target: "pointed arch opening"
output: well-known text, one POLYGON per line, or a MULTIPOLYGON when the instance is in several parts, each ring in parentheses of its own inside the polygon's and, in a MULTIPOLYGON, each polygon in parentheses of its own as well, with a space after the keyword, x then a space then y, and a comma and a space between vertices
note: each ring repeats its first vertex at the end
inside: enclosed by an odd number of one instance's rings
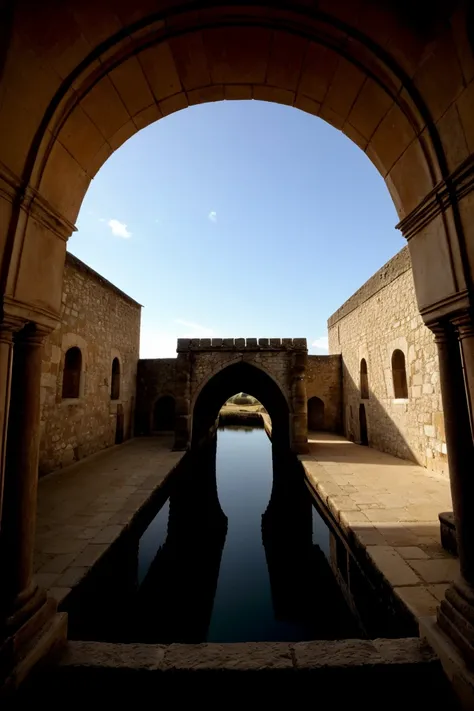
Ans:
POLYGON ((247 393, 257 399, 267 411, 271 419, 272 425, 272 440, 275 447, 290 448, 290 413, 288 404, 282 391, 274 379, 264 371, 251 364, 240 361, 224 368, 211 377, 201 390, 195 401, 192 413, 192 446, 195 447, 208 437, 209 433, 215 426, 220 411, 225 402, 236 393, 247 393))
POLYGON ((307 407, 308 409, 308 429, 313 431, 324 430, 325 421, 324 402, 317 396, 309 398, 307 407))

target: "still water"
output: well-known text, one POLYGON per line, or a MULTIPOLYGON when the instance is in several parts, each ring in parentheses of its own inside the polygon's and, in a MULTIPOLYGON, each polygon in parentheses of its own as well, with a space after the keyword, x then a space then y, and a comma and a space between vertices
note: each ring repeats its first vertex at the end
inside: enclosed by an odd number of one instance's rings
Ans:
POLYGON ((218 431, 217 448, 195 455, 189 471, 140 539, 138 555, 138 583, 131 635, 136 641, 173 642, 295 641, 309 639, 330 639, 361 636, 360 631, 344 600, 328 564, 329 531, 313 506, 303 480, 302 471, 291 456, 276 452, 263 429, 226 428, 218 431))

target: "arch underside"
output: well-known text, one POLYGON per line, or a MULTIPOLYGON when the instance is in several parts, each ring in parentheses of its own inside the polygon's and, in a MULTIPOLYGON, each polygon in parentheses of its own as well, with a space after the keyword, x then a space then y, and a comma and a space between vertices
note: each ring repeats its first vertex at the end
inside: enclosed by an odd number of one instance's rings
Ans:
POLYGON ((290 441, 290 414, 287 402, 281 390, 273 379, 262 370, 248 363, 240 362, 223 369, 213 376, 202 389, 197 398, 192 413, 192 444, 194 445, 206 438, 216 422, 220 409, 229 398, 239 392, 245 392, 259 400, 269 413, 272 421, 272 437, 274 444, 284 447, 289 447, 290 441))
POLYGON ((360 29, 324 13, 301 8, 277 8, 242 5, 230 8, 213 6, 200 13, 170 10, 141 19, 100 43, 62 82, 44 114, 42 123, 30 148, 27 170, 31 183, 73 223, 90 180, 115 149, 143 127, 178 110, 203 102, 233 99, 258 99, 290 105, 319 116, 341 130, 365 152, 386 180, 400 216, 410 211, 441 177, 443 158, 431 128, 430 113, 401 66, 360 29), (405 166, 398 161, 407 150, 413 176, 408 187, 399 177, 405 166), (65 191, 57 179, 58 167, 69 174, 71 190, 65 191), (400 86, 406 85, 402 99, 400 86))

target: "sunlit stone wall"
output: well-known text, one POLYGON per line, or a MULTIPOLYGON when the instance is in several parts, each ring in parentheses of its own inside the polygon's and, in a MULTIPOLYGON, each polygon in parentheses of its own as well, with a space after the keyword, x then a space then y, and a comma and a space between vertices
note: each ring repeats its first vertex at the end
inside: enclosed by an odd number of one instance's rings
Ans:
POLYGON ((140 327, 140 305, 68 252, 65 264, 60 326, 47 339, 44 346, 41 383, 41 420, 40 473, 44 474, 114 444, 116 440, 117 418, 120 426, 121 412, 123 410, 123 437, 127 440, 133 433, 133 422, 140 327), (63 399, 62 390, 64 362, 67 349, 75 346, 81 349, 82 363, 79 397, 63 399), (120 391, 118 400, 111 400, 112 361, 116 356, 120 361, 120 391))
POLYGON ((369 445, 400 457, 411 459, 427 467, 447 473, 447 461, 437 353, 433 334, 424 324, 418 312, 408 249, 404 248, 375 274, 329 318, 328 325, 330 354, 342 354, 343 412, 343 425, 346 436, 356 441, 360 440, 359 407, 364 404, 366 413, 369 445), (401 349, 405 356, 408 391, 408 399, 395 399, 393 386, 391 360, 394 349, 401 349), (369 398, 362 400, 360 386, 360 364, 363 357, 367 361, 369 398))

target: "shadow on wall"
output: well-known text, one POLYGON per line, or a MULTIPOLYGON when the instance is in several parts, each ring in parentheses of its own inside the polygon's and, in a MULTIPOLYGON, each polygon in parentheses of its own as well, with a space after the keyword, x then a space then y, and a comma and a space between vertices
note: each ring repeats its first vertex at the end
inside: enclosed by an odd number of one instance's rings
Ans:
MULTIPOLYGON (((361 392, 358 384, 356 384, 343 363, 343 381, 344 385, 343 404, 343 430, 346 437, 350 440, 362 445, 366 445, 401 458, 409 460, 425 466, 408 443, 404 435, 370 388, 370 375, 366 386, 365 398, 361 398, 361 392)), ((408 398, 405 402, 400 402, 401 416, 409 405, 408 398)))

